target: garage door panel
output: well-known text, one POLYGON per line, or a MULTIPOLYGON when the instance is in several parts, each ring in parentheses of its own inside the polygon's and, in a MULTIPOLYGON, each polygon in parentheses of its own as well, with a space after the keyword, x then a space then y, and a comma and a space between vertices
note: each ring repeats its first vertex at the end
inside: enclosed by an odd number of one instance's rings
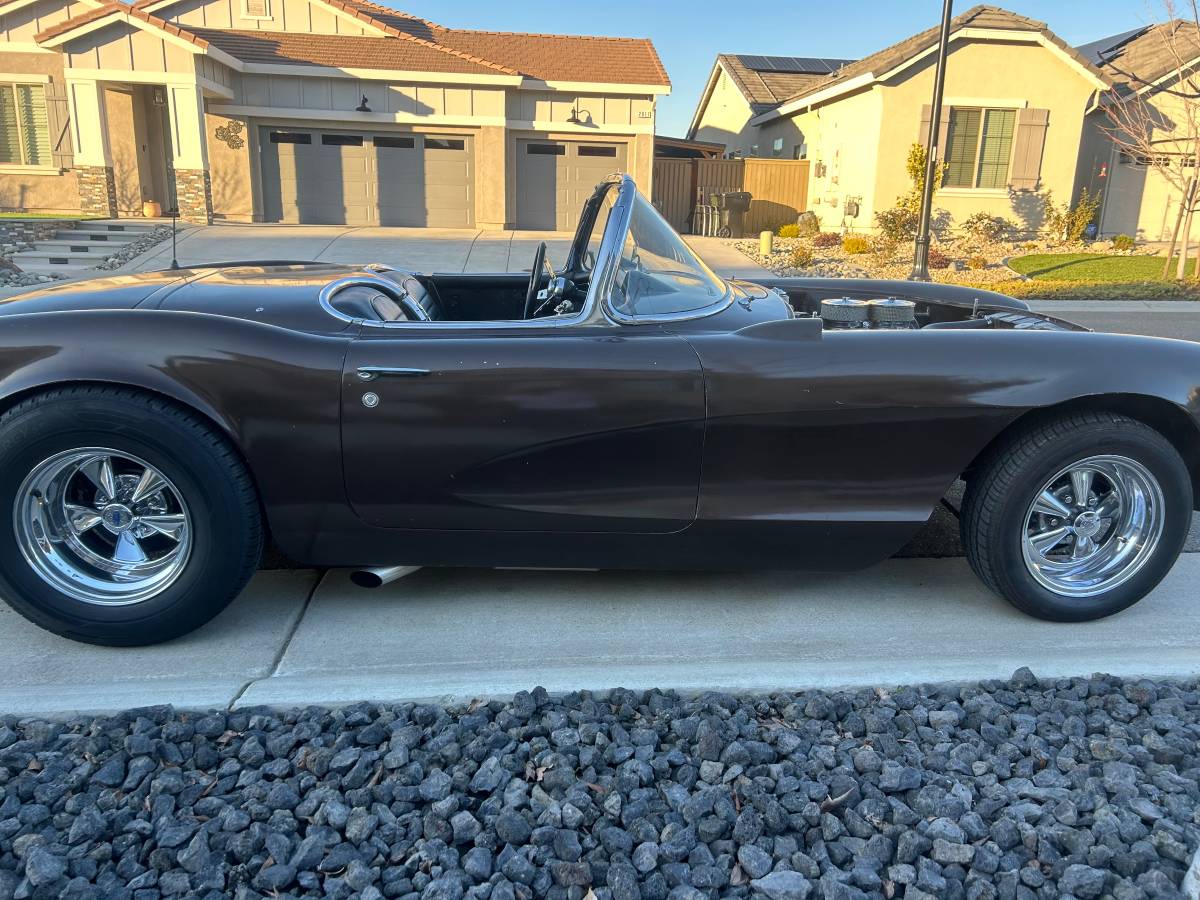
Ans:
POLYGON ((263 196, 264 214, 269 220, 304 223, 452 227, 473 226, 472 143, 468 136, 427 136, 398 133, 374 133, 264 126, 261 130, 263 196))
POLYGON ((530 139, 517 141, 517 167, 518 227, 533 230, 574 230, 583 205, 593 192, 597 184, 610 174, 625 170, 626 145, 603 142, 562 141, 530 139))

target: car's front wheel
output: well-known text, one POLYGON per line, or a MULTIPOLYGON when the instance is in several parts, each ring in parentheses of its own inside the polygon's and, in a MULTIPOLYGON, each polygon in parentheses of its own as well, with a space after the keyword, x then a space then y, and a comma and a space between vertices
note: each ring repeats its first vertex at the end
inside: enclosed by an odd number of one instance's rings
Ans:
POLYGON ((1181 551, 1191 522, 1193 502, 1191 477, 1179 453, 1160 433, 1140 422, 1111 413, 1078 413, 1043 422, 1014 432, 988 455, 968 484, 961 514, 962 535, 968 561, 984 583, 1027 614, 1054 621, 1085 621, 1107 616, 1129 607, 1151 591, 1169 571, 1181 551))
POLYGON ((0 593, 17 612, 46 629, 77 640, 107 645, 136 645, 160 642, 186 633, 214 617, 238 593, 253 572, 261 552, 262 530, 257 498, 245 467, 229 443, 198 417, 160 398, 119 388, 75 387, 48 391, 21 402, 0 418, 0 593))

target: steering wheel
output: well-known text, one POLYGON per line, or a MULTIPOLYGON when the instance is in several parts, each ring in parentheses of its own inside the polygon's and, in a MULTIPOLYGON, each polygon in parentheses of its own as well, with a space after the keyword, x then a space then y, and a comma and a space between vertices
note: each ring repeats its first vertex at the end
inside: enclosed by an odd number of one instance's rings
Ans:
POLYGON ((552 280, 555 273, 546 260, 547 246, 545 242, 540 242, 535 252, 534 259, 526 294, 523 314, 523 318, 527 320, 533 317, 542 276, 542 269, 546 267, 552 280))

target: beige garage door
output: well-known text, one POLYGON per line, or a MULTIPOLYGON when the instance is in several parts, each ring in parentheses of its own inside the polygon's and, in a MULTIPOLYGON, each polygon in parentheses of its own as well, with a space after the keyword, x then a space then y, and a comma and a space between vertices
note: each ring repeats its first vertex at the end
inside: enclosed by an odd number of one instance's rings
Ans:
POLYGON ((517 225, 523 229, 573 231, 583 204, 601 180, 612 173, 626 170, 626 145, 620 143, 531 140, 517 141, 517 225))
POLYGON ((447 227, 471 227, 474 223, 470 137, 372 133, 280 127, 262 127, 261 134, 264 216, 267 220, 290 223, 447 227))

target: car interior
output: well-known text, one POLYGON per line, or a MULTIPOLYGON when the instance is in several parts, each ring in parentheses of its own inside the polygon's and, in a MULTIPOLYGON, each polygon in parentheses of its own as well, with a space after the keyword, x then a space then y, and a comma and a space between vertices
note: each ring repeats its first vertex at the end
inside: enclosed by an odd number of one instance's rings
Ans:
POLYGON ((567 260, 561 269, 556 269, 548 258, 545 241, 537 246, 528 271, 511 273, 452 273, 418 274, 391 269, 384 266, 371 266, 375 274, 389 284, 377 287, 366 284, 351 284, 337 291, 328 302, 339 312, 357 320, 391 322, 463 322, 516 321, 573 315, 582 309, 595 263, 595 250, 608 222, 602 206, 606 197, 617 192, 599 189, 585 205, 567 260))

